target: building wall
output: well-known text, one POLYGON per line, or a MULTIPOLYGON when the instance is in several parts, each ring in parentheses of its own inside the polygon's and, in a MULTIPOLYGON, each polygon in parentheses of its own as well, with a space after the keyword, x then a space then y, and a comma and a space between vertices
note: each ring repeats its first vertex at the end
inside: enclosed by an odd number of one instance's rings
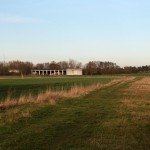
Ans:
POLYGON ((66 75, 83 75, 82 70, 83 69, 66 69, 66 75))
POLYGON ((34 75, 83 75, 82 70, 83 69, 67 69, 65 70, 31 70, 31 74, 34 75))
POLYGON ((66 70, 31 70, 31 74, 34 75, 66 75, 66 70))

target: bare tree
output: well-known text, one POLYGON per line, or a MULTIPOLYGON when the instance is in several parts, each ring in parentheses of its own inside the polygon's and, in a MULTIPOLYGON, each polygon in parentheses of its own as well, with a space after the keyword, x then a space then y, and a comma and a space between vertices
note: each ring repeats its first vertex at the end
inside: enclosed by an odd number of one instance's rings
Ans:
POLYGON ((96 64, 92 61, 88 62, 90 63, 87 63, 85 68, 87 73, 87 74, 92 75, 96 74, 97 72, 97 68, 96 64))
POLYGON ((9 73, 8 68, 8 64, 3 62, 0 62, 0 75, 8 75, 9 73))
POLYGON ((23 74, 26 75, 30 74, 31 72, 32 67, 33 69, 33 64, 30 62, 15 61, 11 61, 8 63, 9 69, 14 69, 18 70, 19 74, 20 72, 22 76, 23 74))
POLYGON ((78 62, 72 59, 70 59, 68 64, 69 66, 69 68, 81 68, 82 67, 82 63, 80 62, 78 62))
POLYGON ((54 61, 52 61, 49 66, 50 69, 53 70, 60 70, 61 68, 59 64, 58 64, 54 61))
POLYGON ((62 69, 66 69, 70 66, 69 65, 67 61, 61 61, 57 63, 60 67, 62 69))

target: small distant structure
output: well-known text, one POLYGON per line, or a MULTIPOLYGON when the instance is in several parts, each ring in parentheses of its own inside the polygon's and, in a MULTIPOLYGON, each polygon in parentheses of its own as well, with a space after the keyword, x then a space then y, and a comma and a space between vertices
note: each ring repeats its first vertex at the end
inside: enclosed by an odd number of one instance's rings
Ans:
POLYGON ((17 69, 11 69, 10 68, 9 73, 13 73, 17 74, 21 72, 17 69))
POLYGON ((82 69, 66 69, 66 75, 83 75, 82 69))
POLYGON ((49 76, 56 75, 70 75, 68 76, 75 75, 83 75, 82 69, 73 69, 59 70, 52 70, 44 69, 40 70, 36 69, 38 70, 31 70, 31 74, 34 75, 45 75, 49 76))

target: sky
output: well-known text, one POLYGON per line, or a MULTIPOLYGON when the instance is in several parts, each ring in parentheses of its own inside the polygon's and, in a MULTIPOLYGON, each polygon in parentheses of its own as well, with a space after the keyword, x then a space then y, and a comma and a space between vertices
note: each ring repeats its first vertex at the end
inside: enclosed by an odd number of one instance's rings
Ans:
POLYGON ((41 63, 54 61, 58 62, 59 61, 73 59, 85 63, 89 61, 110 61, 116 63, 120 66, 135 66, 150 65, 150 0, 0 0, 0 61, 8 61, 15 60, 30 61, 34 63, 41 63))

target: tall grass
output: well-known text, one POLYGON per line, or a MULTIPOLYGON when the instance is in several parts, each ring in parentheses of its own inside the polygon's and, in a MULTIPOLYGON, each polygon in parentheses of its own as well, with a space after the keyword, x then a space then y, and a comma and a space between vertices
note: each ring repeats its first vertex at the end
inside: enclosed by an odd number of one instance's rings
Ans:
POLYGON ((57 100, 64 98, 70 98, 82 96, 89 93, 90 92, 95 90, 99 88, 106 87, 112 85, 113 85, 122 81, 122 79, 115 79, 117 80, 113 80, 110 82, 105 84, 101 83, 98 83, 87 86, 82 85, 78 86, 76 85, 72 87, 71 88, 70 90, 66 90, 56 91, 48 90, 44 92, 40 93, 36 96, 34 96, 30 94, 27 96, 20 96, 18 100, 14 99, 12 99, 9 95, 4 101, 0 103, 0 110, 2 111, 6 109, 14 107, 23 105, 29 103, 38 103, 36 104, 43 103, 48 103, 53 105, 54 104, 58 101, 57 100))
POLYGON ((27 95, 30 93, 35 96, 42 92, 49 90, 55 91, 70 90, 71 88, 72 87, 77 85, 77 86, 81 85, 86 86, 90 86, 88 85, 99 83, 97 82, 106 83, 110 81, 115 78, 119 78, 118 77, 110 76, 84 76, 82 77, 69 77, 45 78, 33 78, 15 79, 0 79, 0 101, 4 101, 8 95, 12 98, 18 98, 22 95, 27 95))

